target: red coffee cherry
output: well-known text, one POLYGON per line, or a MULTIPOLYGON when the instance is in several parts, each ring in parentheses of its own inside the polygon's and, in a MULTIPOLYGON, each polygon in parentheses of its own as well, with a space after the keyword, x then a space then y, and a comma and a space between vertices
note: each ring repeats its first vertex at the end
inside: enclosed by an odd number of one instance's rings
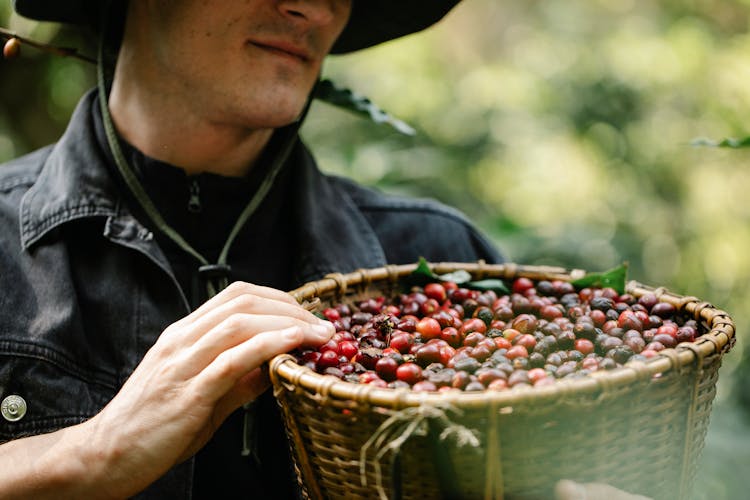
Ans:
POLYGON ((411 362, 407 362, 399 366, 396 371, 396 375, 398 379, 407 383, 413 385, 422 380, 422 370, 420 366, 415 363, 411 362))
POLYGON ((389 356, 381 357, 375 364, 375 369, 379 376, 384 380, 389 382, 397 379, 397 370, 399 366, 398 362, 393 358, 389 356))
POLYGON ((442 284, 438 283, 430 283, 424 286, 424 292, 426 296, 435 300, 441 304, 446 300, 447 296, 446 289, 442 284))
POLYGON ((391 388, 410 388, 417 391, 478 391, 550 385, 557 379, 620 367, 632 359, 645 360, 682 342, 693 342, 704 330, 696 320, 685 317, 669 304, 658 302, 653 294, 638 299, 628 294, 619 295, 611 288, 589 288, 578 291, 568 282, 519 279, 513 282, 513 292, 503 295, 460 288, 455 284, 432 283, 392 298, 378 297, 361 300, 352 305, 338 304, 323 310, 323 316, 334 323, 337 332, 332 339, 314 350, 302 349, 296 353, 299 363, 315 371, 351 382, 391 388))
POLYGON ((421 336, 425 342, 431 339, 439 338, 442 331, 440 324, 436 319, 429 317, 424 317, 417 323, 416 330, 421 336))

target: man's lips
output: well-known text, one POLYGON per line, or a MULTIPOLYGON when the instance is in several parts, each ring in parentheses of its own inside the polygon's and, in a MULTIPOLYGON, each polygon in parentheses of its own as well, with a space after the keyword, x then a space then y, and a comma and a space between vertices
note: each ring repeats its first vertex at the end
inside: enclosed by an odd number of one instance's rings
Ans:
POLYGON ((283 56, 292 57, 303 62, 308 62, 312 59, 312 55, 306 48, 295 45, 294 44, 281 41, 255 41, 251 40, 249 43, 264 50, 276 53, 283 56))

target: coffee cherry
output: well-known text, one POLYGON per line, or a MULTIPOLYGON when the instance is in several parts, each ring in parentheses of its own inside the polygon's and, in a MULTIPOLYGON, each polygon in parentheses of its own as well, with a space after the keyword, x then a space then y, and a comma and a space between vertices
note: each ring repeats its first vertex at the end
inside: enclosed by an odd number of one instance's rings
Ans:
POLYGON ((488 390, 499 391, 500 391, 508 389, 508 385, 507 380, 503 379, 496 379, 489 383, 487 387, 488 390))
POLYGON ((358 343, 355 341, 350 341, 344 340, 338 344, 338 350, 340 354, 344 356, 348 359, 355 357, 358 352, 358 343))
POLYGON ((614 301, 610 298, 599 296, 600 297, 595 297, 590 300, 590 308, 593 310, 597 310, 605 313, 610 309, 614 307, 614 301))
POLYGON ((297 354, 298 362, 312 370, 350 382, 390 388, 411 387, 415 391, 480 390, 505 390, 511 387, 535 387, 551 384, 558 378, 578 378, 598 370, 614 369, 632 360, 646 361, 663 349, 675 347, 679 342, 691 342, 702 333, 696 320, 678 315, 674 306, 660 302, 651 293, 638 299, 628 294, 619 295, 612 289, 585 288, 577 292, 569 283, 557 280, 538 282, 515 279, 512 293, 500 296, 493 292, 477 292, 449 284, 433 283, 393 298, 377 297, 361 300, 353 306, 337 304, 317 314, 332 322, 336 330, 335 336, 316 350, 304 349, 297 354))
POLYGON ((340 311, 334 308, 327 308, 322 311, 322 313, 325 317, 327 319, 332 322, 336 321, 341 319, 341 316, 340 311))
POLYGON ((422 370, 420 366, 412 362, 406 362, 398 367, 396 372, 397 379, 413 385, 422 379, 422 370))
POLYGON ((489 386, 494 380, 501 379, 507 379, 507 375, 504 371, 494 368, 489 368, 487 369, 481 369, 476 372, 476 375, 479 381, 485 386, 489 386))
POLYGON ((528 278, 522 277, 518 277, 520 278, 515 279, 512 286, 512 291, 515 293, 524 294, 529 290, 534 288, 534 282, 528 278))
POLYGON ((377 361, 375 365, 375 369, 379 376, 384 380, 390 382, 396 380, 397 376, 397 370, 399 366, 398 362, 394 358, 386 356, 381 358, 377 361))
POLYGON ((512 320, 511 325, 513 329, 517 330, 523 334, 532 334, 536 329, 538 324, 538 320, 534 315, 530 314, 520 314, 512 320))
POLYGON ((419 392, 426 392, 437 391, 438 389, 436 385, 428 380, 422 380, 412 385, 412 390, 419 392))
POLYGON ((665 302, 660 302, 656 304, 651 308, 651 314, 664 318, 671 317, 675 312, 675 308, 672 304, 665 302))
POLYGON ((594 352, 594 344, 591 340, 583 338, 579 338, 574 341, 574 348, 579 352, 585 355, 589 354, 594 352))
POLYGON ((492 351, 485 346, 479 345, 472 349, 471 353, 471 357, 472 357, 481 363, 491 356, 492 351))
POLYGON ((536 384, 540 380, 547 377, 547 372, 541 368, 533 368, 528 371, 527 375, 529 380, 532 384, 536 384))
POLYGON ((453 327, 445 327, 441 332, 439 338, 444 341, 451 346, 458 347, 462 345, 463 337, 459 333, 457 329, 453 327))
POLYGON ((524 370, 516 370, 510 375, 508 379, 508 383, 509 387, 514 387, 520 384, 530 384, 530 380, 529 378, 528 371, 524 370))
POLYGON ((596 371, 599 367, 599 362, 597 358, 595 357, 587 357, 582 360, 581 365, 582 368, 585 369, 592 371, 596 371))
POLYGON ((691 326, 683 326, 678 329, 675 339, 678 343, 685 342, 693 342, 695 339, 697 333, 697 329, 691 326))
POLYGON ((401 332, 397 333, 394 332, 390 340, 390 347, 396 350, 402 354, 408 353, 414 343, 414 339, 413 335, 405 332, 401 332))
POLYGON ((447 298, 447 294, 445 288, 442 284, 438 283, 430 283, 424 286, 424 292, 426 296, 433 299, 442 304, 447 298))
POLYGON ((509 349, 512 347, 512 343, 507 339, 504 337, 497 337, 491 340, 495 341, 496 349, 509 349))
POLYGON ((555 288, 551 281, 545 280, 540 280, 536 286, 537 294, 543 296, 551 296, 555 295, 555 288))
POLYGON ((505 354, 507 358, 512 360, 519 357, 528 357, 529 354, 527 349, 521 345, 515 345, 508 350, 506 354, 505 354))
POLYGON ((676 338, 678 330, 678 326, 674 323, 670 322, 663 325, 657 328, 657 335, 664 334, 668 335, 674 338, 676 338))
POLYGON ((514 346, 523 346, 527 351, 529 353, 533 352, 534 349, 537 344, 536 338, 532 335, 526 334, 522 334, 515 339, 514 346))
POLYGON ((339 362, 339 356, 337 352, 332 350, 328 350, 323 352, 322 352, 316 364, 319 371, 324 371, 326 368, 338 366, 339 362))
POLYGON ((633 352, 628 346, 623 345, 616 347, 607 352, 607 356, 614 360, 616 363, 623 364, 627 362, 633 354, 633 352))
POLYGON ((424 317, 417 323, 416 327, 416 331, 420 334, 422 338, 425 342, 431 339, 438 338, 442 331, 441 327, 438 321, 431 317, 424 317))
POLYGON ((473 347, 477 345, 478 343, 486 338, 482 333, 475 331, 467 334, 463 341, 463 345, 473 347))
POLYGON ((653 338, 652 343, 658 342, 667 348, 674 348, 677 344, 676 338, 671 335, 667 334, 663 334, 657 333, 653 338))
POLYGON ((484 321, 478 318, 471 318, 464 320, 462 325, 459 329, 459 334, 466 335, 472 332, 478 332, 484 334, 487 330, 487 326, 484 321))
POLYGON ((473 357, 468 357, 457 360, 454 365, 455 370, 470 373, 474 373, 481 365, 480 361, 473 357))
POLYGON ((646 344, 644 340, 640 337, 632 337, 632 338, 625 339, 623 343, 629 347, 634 353, 638 354, 642 352, 646 344))
POLYGON ((416 361, 420 366, 425 367, 433 363, 440 362, 442 358, 441 359, 440 347, 436 344, 430 344, 428 343, 418 348, 415 354, 416 358, 416 361))
POLYGON ((494 314, 490 307, 482 306, 476 309, 473 316, 483 321, 488 328, 494 319, 494 314))
POLYGON ((5 42, 3 50, 3 54, 4 58, 9 59, 13 59, 19 56, 21 47, 20 41, 16 38, 10 38, 5 42))
POLYGON ((641 321, 632 310, 625 310, 621 312, 618 318, 618 327, 625 329, 632 329, 642 331, 643 325, 641 321))

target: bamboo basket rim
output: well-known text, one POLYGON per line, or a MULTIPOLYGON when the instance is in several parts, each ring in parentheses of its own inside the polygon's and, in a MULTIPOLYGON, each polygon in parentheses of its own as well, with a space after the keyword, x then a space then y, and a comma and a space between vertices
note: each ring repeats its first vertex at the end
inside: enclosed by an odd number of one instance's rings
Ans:
MULTIPOLYGON (((504 391, 454 392, 418 392, 407 389, 378 388, 367 384, 356 384, 344 381, 330 375, 319 374, 301 365, 289 354, 278 355, 270 361, 270 374, 274 384, 281 382, 314 392, 323 398, 351 400, 361 404, 399 409, 414 406, 426 405, 476 408, 489 406, 501 408, 532 402, 541 404, 571 397, 589 396, 597 397, 639 381, 648 380, 658 374, 695 367, 701 371, 705 359, 714 355, 722 355, 734 345, 735 325, 729 314, 695 297, 678 295, 662 287, 652 287, 631 279, 626 285, 626 292, 637 296, 653 292, 660 301, 672 303, 678 310, 691 314, 696 320, 708 322, 709 330, 693 342, 684 342, 673 348, 663 350, 656 356, 645 361, 630 362, 623 366, 609 371, 596 371, 584 377, 558 380, 549 386, 512 388, 504 391)), ((362 293, 375 281, 390 280, 393 284, 416 269, 417 263, 358 270, 348 274, 332 273, 320 280, 304 284, 290 293, 300 304, 324 294, 343 295, 356 286, 362 293)), ((478 279, 488 276, 510 279, 523 276, 533 279, 558 279, 568 281, 581 277, 586 273, 582 270, 548 266, 524 265, 514 263, 490 264, 481 261, 428 263, 431 270, 439 274, 465 269, 478 279)), ((312 309, 320 303, 306 302, 312 309)))

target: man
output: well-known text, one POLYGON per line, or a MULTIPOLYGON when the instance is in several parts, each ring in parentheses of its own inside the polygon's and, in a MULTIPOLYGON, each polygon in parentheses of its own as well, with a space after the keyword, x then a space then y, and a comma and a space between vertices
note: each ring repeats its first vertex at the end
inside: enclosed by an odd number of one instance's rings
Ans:
MULTIPOLYGON (((119 52, 111 75, 104 49, 100 61, 100 86, 83 98, 60 142, 0 167, 0 358, 0 399, 4 400, 0 437, 0 497, 156 498, 229 497, 285 498, 295 495, 288 449, 261 364, 300 345, 324 343, 332 334, 331 326, 300 308, 284 291, 331 272, 417 261, 419 256, 438 261, 500 260, 495 250, 459 213, 435 203, 390 197, 320 173, 296 134, 325 55, 353 51, 425 28, 445 15, 458 1, 301 0, 196 0, 164 1, 132 0, 125 8, 122 35, 112 23, 98 26, 103 40, 116 39, 119 52), (239 409, 253 400, 252 410, 239 409)), ((15 0, 16 11, 31 18, 72 22, 99 18, 100 1, 15 0)), ((120 11, 113 7, 108 18, 117 20, 120 11)))

